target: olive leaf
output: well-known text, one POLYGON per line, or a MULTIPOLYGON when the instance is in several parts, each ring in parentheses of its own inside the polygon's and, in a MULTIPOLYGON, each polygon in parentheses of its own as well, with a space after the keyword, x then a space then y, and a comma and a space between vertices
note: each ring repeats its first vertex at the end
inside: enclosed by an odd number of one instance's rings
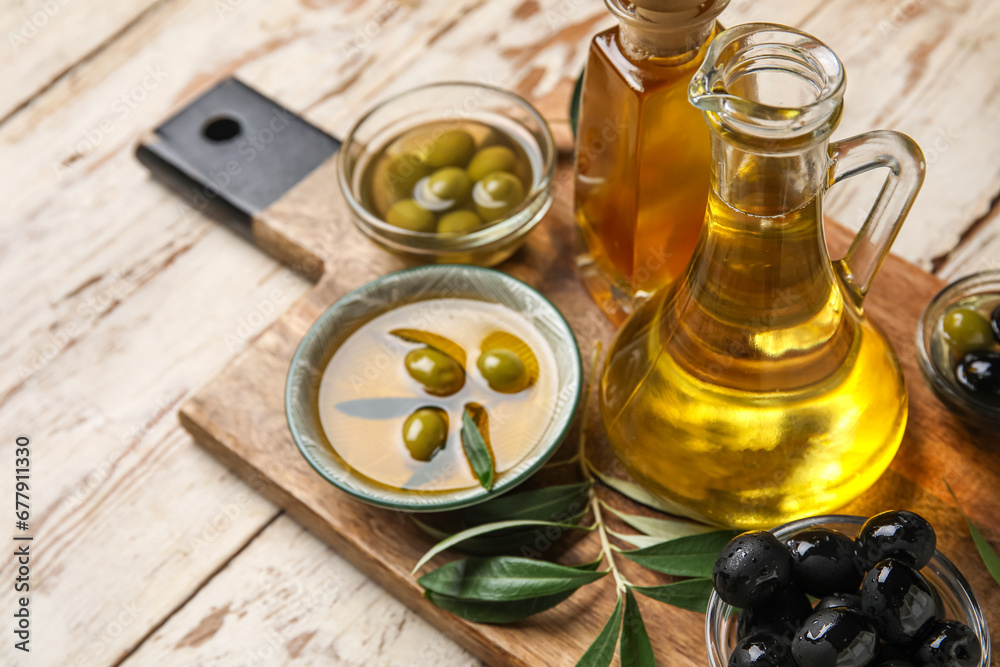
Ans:
POLYGON ((633 590, 660 602, 692 611, 706 613, 709 599, 713 590, 713 582, 711 578, 696 578, 675 583, 658 586, 646 587, 634 586, 633 590))
POLYGON ((417 582, 426 589, 455 598, 492 601, 504 601, 521 600, 553 595, 575 589, 606 576, 608 572, 598 572, 556 564, 550 562, 517 557, 500 556, 487 558, 470 558, 451 562, 421 577, 417 582))
POLYGON ((607 529, 608 534, 612 535, 618 539, 628 543, 637 548, 644 548, 660 544, 669 540, 671 538, 663 538, 637 534, 627 534, 619 533, 613 530, 607 529))
POLYGON ((487 489, 491 489, 494 481, 494 466, 492 456, 488 442, 489 438, 489 427, 488 416, 484 408, 475 404, 467 404, 463 413, 463 424, 461 430, 461 439, 464 451, 472 469, 481 485, 487 489))
POLYGON ((588 466, 591 472, 606 485, 635 502, 665 513, 691 518, 697 520, 691 511, 680 505, 658 498, 635 483, 609 476, 601 472, 588 462, 588 466))
POLYGON ((1000 585, 1000 558, 997 553, 985 538, 979 528, 966 513, 959 502, 957 497, 946 480, 945 485, 955 501, 957 507, 964 517, 969 527, 972 538, 983 562, 988 571, 998 585, 1000 585))
MULTIPOLYGON (((508 494, 462 510, 459 514, 463 526, 473 527, 493 522, 521 520, 558 522, 547 524, 529 524, 525 527, 517 527, 493 530, 481 536, 473 536, 453 545, 456 550, 473 555, 528 554, 543 548, 538 546, 540 540, 547 546, 553 539, 551 526, 556 526, 559 533, 568 525, 577 526, 587 513, 589 481, 584 483, 547 487, 531 491, 508 494)), ((413 519, 417 525, 437 540, 447 539, 450 534, 413 519)))
POLYGON ((656 662, 652 647, 638 606, 630 587, 626 591, 620 650, 620 659, 622 667, 655 667, 656 662))
MULTIPOLYGON (((568 529, 593 530, 589 527, 583 527, 570 523, 560 523, 551 521, 531 520, 512 520, 485 524, 467 529, 444 539, 424 554, 414 567, 411 573, 415 573, 424 565, 439 553, 464 541, 483 535, 507 529, 532 526, 558 527, 568 529)), ((414 518, 415 523, 434 537, 444 533, 425 524, 414 518)))
POLYGON ((644 567, 661 573, 681 576, 710 577, 719 553, 731 539, 739 533, 732 531, 716 531, 709 533, 689 536, 666 541, 659 544, 635 550, 621 552, 623 556, 644 567))
POLYGON ((660 538, 671 539, 710 532, 717 530, 705 525, 682 521, 649 517, 638 515, 625 514, 602 502, 602 506, 628 525, 648 536, 660 538))
POLYGON ((515 622, 551 608, 568 599, 577 589, 573 589, 559 594, 522 600, 503 602, 462 599, 440 594, 429 590, 425 591, 425 597, 435 605, 471 622, 489 624, 502 624, 515 622))
MULTIPOLYGON (((441 594, 430 590, 425 591, 425 597, 437 606, 472 622, 491 624, 501 624, 515 622, 554 607, 572 596, 579 589, 575 588, 558 594, 520 600, 501 602, 463 599, 441 594)), ((601 561, 594 562, 572 567, 576 569, 594 571, 601 561)))
POLYGON ((443 336, 423 330, 402 328, 392 330, 388 333, 409 342, 422 344, 435 349, 447 355, 456 361, 464 370, 466 366, 466 352, 459 344, 443 336))
POLYGON ((509 350, 517 355, 524 363, 527 376, 526 386, 531 386, 537 381, 540 373, 540 365, 531 347, 518 337, 505 331, 495 331, 486 336, 480 345, 480 349, 484 352, 500 348, 509 350))
POLYGON ((595 639, 578 661, 575 667, 608 667, 613 659, 619 635, 623 612, 623 599, 619 596, 611 616, 595 639))
POLYGON ((475 524, 505 520, 522 519, 545 520, 555 521, 580 514, 586 509, 587 493, 591 485, 589 481, 580 483, 546 487, 530 491, 508 494, 462 510, 461 517, 466 523, 475 524))

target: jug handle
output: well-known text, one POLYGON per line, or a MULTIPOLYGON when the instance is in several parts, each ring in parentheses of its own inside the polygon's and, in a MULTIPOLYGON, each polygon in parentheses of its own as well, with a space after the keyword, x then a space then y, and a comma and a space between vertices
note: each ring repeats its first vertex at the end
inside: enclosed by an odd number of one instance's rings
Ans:
POLYGON ((834 262, 835 268, 846 288, 852 295, 859 306, 870 288, 874 278, 898 233, 924 180, 925 164, 923 153, 917 144, 907 135, 894 131, 880 130, 861 134, 829 145, 831 162, 828 173, 828 183, 832 185, 858 174, 878 168, 888 167, 889 171, 884 184, 862 227, 843 258, 834 262))

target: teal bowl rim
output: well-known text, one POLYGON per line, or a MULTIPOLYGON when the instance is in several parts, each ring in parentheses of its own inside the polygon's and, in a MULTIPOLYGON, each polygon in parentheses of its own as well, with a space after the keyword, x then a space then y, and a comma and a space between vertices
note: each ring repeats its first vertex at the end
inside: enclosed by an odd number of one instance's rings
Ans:
MULTIPOLYGON (((583 369, 579 346, 572 328, 560 310, 541 291, 506 273, 490 268, 459 264, 435 264, 407 268, 389 273, 367 282, 342 295, 315 320, 301 340, 290 362, 285 383, 285 416, 292 438, 301 455, 321 477, 346 494, 369 504, 390 509, 417 512, 435 512, 451 510, 475 505, 508 492, 535 474, 551 457, 563 443, 578 411, 582 395, 583 369), (412 505, 402 502, 393 502, 371 497, 328 476, 304 445, 292 414, 293 392, 292 371, 303 359, 321 329, 321 323, 330 318, 350 299, 387 281, 405 274, 424 272, 437 273, 456 270, 473 273, 494 274, 506 281, 516 283, 535 295, 552 313, 568 335, 576 380, 573 394, 557 434, 531 465, 517 474, 501 479, 489 490, 483 489, 473 496, 429 505, 412 505)), ((462 488, 455 492, 442 492, 439 497, 446 498, 451 494, 468 491, 462 488)))

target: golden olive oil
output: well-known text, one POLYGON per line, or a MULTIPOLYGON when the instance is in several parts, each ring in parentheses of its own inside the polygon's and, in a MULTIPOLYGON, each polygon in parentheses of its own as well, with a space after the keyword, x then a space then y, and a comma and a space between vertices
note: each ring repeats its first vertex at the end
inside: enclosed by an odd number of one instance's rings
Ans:
POLYGON ((324 369, 320 381, 317 410, 322 428, 332 450, 358 473, 387 487, 425 492, 450 491, 479 485, 464 453, 460 433, 465 406, 476 403, 486 410, 489 422, 489 438, 496 473, 501 476, 522 461, 537 444, 552 417, 558 391, 555 361, 549 346, 531 324, 514 311, 502 305, 461 298, 446 298, 403 304, 364 323, 339 346, 324 369), (446 339, 438 345, 447 353, 464 361, 465 381, 447 386, 448 396, 431 393, 407 369, 407 355, 427 347, 409 336, 414 331, 446 339), (446 414, 447 432, 444 446, 426 461, 416 457, 403 440, 409 418, 419 410, 429 408, 446 414), (492 388, 480 368, 479 359, 498 349, 512 350, 526 359, 530 380, 498 392, 492 388))
POLYGON ((575 215, 587 253, 581 261, 585 283, 597 302, 616 320, 616 300, 663 287, 682 273, 696 245, 704 218, 709 188, 711 159, 709 133, 700 112, 687 101, 687 88, 692 75, 702 61, 712 34, 700 49, 679 56, 639 58, 627 56, 619 26, 594 36, 586 68, 577 140, 575 188, 575 215))
POLYGON ((740 527, 769 527, 803 515, 821 514, 847 503, 873 484, 890 463, 902 437, 907 415, 906 389, 898 362, 883 335, 846 300, 823 240, 819 196, 783 216, 758 216, 750 212, 761 208, 749 196, 737 210, 712 191, 703 235, 694 261, 680 279, 638 309, 615 340, 601 380, 601 408, 608 435, 621 461, 639 482, 657 494, 681 503, 705 521, 740 527))

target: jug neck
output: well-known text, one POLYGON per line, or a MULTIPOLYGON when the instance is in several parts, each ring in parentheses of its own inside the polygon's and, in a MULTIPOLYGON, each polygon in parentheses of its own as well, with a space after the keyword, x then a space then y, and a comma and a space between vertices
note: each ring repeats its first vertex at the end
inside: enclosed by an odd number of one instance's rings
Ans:
POLYGON ((605 0, 608 9, 619 21, 619 39, 622 50, 629 59, 636 61, 655 59, 668 59, 673 64, 681 64, 695 57, 713 34, 717 18, 731 0, 605 0))
POLYGON ((820 198, 827 188, 830 163, 829 142, 826 138, 820 138, 795 150, 773 151, 749 148, 745 145, 734 141, 732 136, 713 128, 711 135, 712 167, 711 174, 711 188, 718 197, 732 207, 760 219, 776 219, 803 207, 820 198))
POLYGON ((846 78, 840 61, 831 49, 806 33, 780 25, 758 23, 738 26, 722 32, 712 43, 688 90, 691 103, 702 111, 711 130, 714 162, 713 185, 717 194, 734 207, 759 216, 781 216, 819 196, 827 188, 830 159, 828 150, 829 138, 841 119, 846 78))

